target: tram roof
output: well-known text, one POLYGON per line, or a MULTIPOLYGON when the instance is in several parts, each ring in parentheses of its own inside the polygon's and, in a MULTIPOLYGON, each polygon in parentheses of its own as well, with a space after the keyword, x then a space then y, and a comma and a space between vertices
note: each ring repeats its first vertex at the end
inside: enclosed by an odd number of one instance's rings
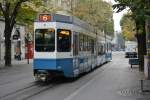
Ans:
MULTIPOLYGON (((51 17, 51 21, 47 21, 50 22, 58 22, 67 23, 79 26, 85 29, 90 31, 95 32, 95 30, 93 26, 84 21, 83 21, 76 17, 67 15, 55 14, 49 14, 51 17)), ((38 18, 34 21, 36 22, 40 22, 39 17, 38 15, 38 18)))

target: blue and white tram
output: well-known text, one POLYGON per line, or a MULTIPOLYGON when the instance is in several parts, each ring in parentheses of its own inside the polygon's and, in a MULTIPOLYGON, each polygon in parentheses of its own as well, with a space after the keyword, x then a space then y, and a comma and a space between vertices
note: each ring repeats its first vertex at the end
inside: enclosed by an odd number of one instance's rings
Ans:
MULTIPOLYGON (((50 14, 40 14, 38 20, 34 22, 35 39, 34 52, 34 61, 33 65, 34 75, 37 80, 41 80, 44 81, 54 76, 61 75, 65 76, 66 77, 76 77, 80 74, 84 72, 87 72, 91 70, 97 66, 105 62, 106 60, 102 62, 101 62, 96 58, 98 58, 97 53, 97 35, 95 32, 94 28, 90 26, 84 22, 78 19, 71 16, 67 16, 55 14, 54 15, 50 14)), ((102 45, 99 50, 99 51, 103 50, 101 54, 99 56, 103 55, 101 59, 105 59, 106 57, 105 55, 104 57, 105 51, 104 41, 103 43, 98 43, 102 45)))
POLYGON ((105 50, 106 52, 106 47, 105 46, 106 40, 104 35, 103 32, 99 31, 97 33, 97 64, 98 66, 104 64, 106 61, 105 55, 106 57, 105 53, 106 54, 105 50))
POLYGON ((106 46, 106 55, 105 53, 106 57, 105 55, 106 58, 107 63, 108 62, 112 60, 112 43, 111 45, 112 38, 108 35, 105 36, 106 40, 106 44, 105 42, 106 46))

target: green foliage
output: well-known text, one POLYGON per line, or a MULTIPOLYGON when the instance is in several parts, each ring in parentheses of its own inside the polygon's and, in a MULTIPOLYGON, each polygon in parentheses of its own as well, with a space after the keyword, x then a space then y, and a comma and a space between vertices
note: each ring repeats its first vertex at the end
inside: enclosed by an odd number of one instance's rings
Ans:
MULTIPOLYGON (((32 24, 34 20, 37 15, 38 11, 37 8, 42 7, 44 7, 43 0, 6 0, 7 2, 7 4, 8 2, 10 7, 9 14, 10 15, 12 15, 14 9, 17 3, 21 1, 25 1, 27 2, 22 2, 21 5, 20 10, 19 8, 18 13, 16 17, 16 21, 20 23, 27 24, 32 24)), ((3 4, 5 0, 0 0, 0 3, 3 4)), ((0 15, 3 16, 4 16, 2 13, 2 11, 0 11, 0 15)))
MULTIPOLYGON (((135 23, 136 29, 137 34, 145 34, 145 23, 147 18, 150 18, 150 12, 149 14, 150 10, 150 0, 114 0, 119 2, 118 3, 118 4, 113 5, 114 9, 117 9, 117 12, 119 12, 125 9, 125 8, 129 7, 132 13, 131 12, 131 16, 135 23)), ((125 24, 125 21, 124 22, 125 24)))
POLYGON ((74 11, 73 14, 83 20, 84 20, 92 25, 97 27, 97 28, 101 30, 105 30, 106 33, 110 35, 113 35, 114 30, 113 27, 113 22, 112 18, 113 14, 111 6, 112 5, 108 3, 101 0, 78 0, 78 2, 77 6, 74 11))
POLYGON ((118 10, 116 11, 119 12, 123 10, 128 7, 129 7, 132 12, 132 16, 135 21, 142 25, 142 24, 146 24, 145 23, 146 16, 150 16, 150 0, 114 0, 119 3, 114 5, 113 4, 113 8, 118 10))
POLYGON ((132 14, 129 13, 125 15, 124 15, 121 21, 121 25, 123 37, 126 39, 124 40, 131 41, 137 40, 135 38, 136 32, 135 28, 136 28, 134 20, 130 17, 128 17, 132 14))
MULTIPOLYGON (((144 56, 146 53, 146 35, 145 24, 147 20, 148 17, 149 19, 150 15, 150 0, 114 0, 119 2, 117 3, 119 4, 114 5, 113 7, 117 9, 117 12, 119 12, 123 10, 127 7, 129 7, 132 13, 132 19, 134 20, 136 27, 136 34, 138 45, 138 56, 140 60, 139 64, 139 68, 141 71, 144 70, 144 56)), ((130 28, 126 29, 126 30, 130 31, 130 28)), ((149 33, 148 31, 147 33, 149 33)))
MULTIPOLYGON (((112 34, 114 30, 113 29, 112 10, 111 6, 110 4, 105 2, 101 0, 77 0, 78 2, 77 6, 74 9, 73 15, 74 15, 80 18, 81 19, 86 21, 91 24, 95 26, 99 29, 103 30, 107 31, 105 32, 112 35, 114 34, 112 34)), ((57 8, 49 4, 45 4, 43 1, 45 0, 28 0, 28 2, 23 3, 20 10, 19 10, 16 21, 19 22, 28 24, 32 24, 37 15, 37 13, 42 12, 48 12, 53 13, 62 9, 62 8, 57 7, 57 8)), ((15 2, 20 0, 8 0, 11 4, 11 9, 13 9, 15 4, 17 3, 15 2)), ((48 2, 51 2, 51 0, 48 0, 48 2)))
POLYGON ((19 11, 19 13, 16 20, 17 20, 17 22, 29 24, 32 24, 37 14, 38 13, 31 8, 29 7, 22 7, 19 11))

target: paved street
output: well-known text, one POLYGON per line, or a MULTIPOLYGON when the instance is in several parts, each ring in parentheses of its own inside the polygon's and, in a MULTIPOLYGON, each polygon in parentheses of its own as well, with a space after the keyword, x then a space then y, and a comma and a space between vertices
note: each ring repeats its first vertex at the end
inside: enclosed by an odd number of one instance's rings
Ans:
MULTIPOLYGON (((52 81, 52 82, 45 84, 38 83, 34 82, 34 80, 32 72, 32 64, 27 64, 23 62, 19 64, 15 63, 14 64, 11 68, 1 68, 0 71, 0 100, 149 100, 150 98, 150 93, 141 93, 140 88, 140 82, 139 80, 143 78, 143 73, 139 72, 137 66, 135 66, 131 69, 129 64, 128 63, 128 59, 124 58, 124 53, 122 52, 117 52, 113 53, 113 58, 112 62, 110 62, 85 75, 81 77, 75 81, 71 82, 61 78, 52 81)), ((146 82, 146 88, 147 90, 150 86, 147 86, 148 83, 146 82)))

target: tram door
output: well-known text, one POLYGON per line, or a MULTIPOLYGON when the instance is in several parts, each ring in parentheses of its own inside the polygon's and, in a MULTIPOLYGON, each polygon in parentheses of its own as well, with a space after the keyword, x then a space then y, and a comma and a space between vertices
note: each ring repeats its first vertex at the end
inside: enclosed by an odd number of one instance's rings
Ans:
POLYGON ((79 46, 79 37, 77 32, 74 32, 73 37, 73 65, 75 73, 74 71, 74 73, 78 75, 79 73, 79 62, 78 58, 79 46))

